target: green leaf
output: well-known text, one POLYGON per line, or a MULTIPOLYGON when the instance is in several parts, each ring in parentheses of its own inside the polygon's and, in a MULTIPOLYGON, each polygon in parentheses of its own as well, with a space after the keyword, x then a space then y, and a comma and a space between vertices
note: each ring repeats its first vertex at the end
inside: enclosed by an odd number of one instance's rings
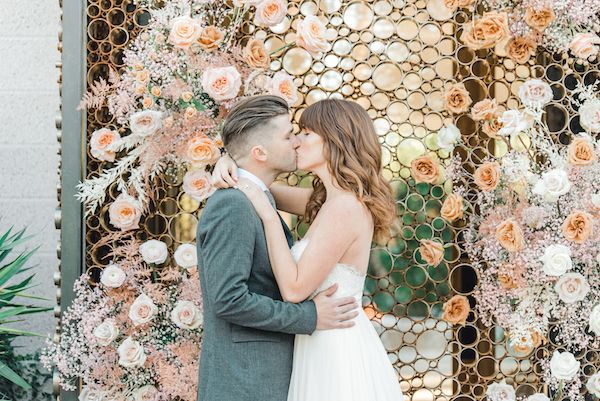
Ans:
POLYGON ((3 285, 15 275, 20 272, 23 266, 38 248, 38 246, 32 250, 28 252, 23 253, 10 263, 4 266, 0 267, 0 285, 3 285))
POLYGON ((15 329, 13 329, 5 327, 0 327, 0 334, 11 334, 23 336, 30 336, 41 337, 45 338, 47 336, 41 334, 32 332, 15 329))
POLYGON ((199 101, 195 99, 193 99, 192 102, 197 110, 200 111, 205 111, 206 109, 206 107, 199 101))
POLYGON ((4 362, 0 361, 0 376, 4 377, 10 381, 26 390, 30 390, 31 386, 7 365, 4 362))

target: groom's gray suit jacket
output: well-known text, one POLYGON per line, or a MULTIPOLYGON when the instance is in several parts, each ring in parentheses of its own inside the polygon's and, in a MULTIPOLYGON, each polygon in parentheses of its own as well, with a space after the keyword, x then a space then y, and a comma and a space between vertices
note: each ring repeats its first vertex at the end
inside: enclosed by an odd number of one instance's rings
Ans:
MULTIPOLYGON (((198 263, 204 307, 204 333, 200 360, 198 401, 285 401, 291 376, 294 334, 311 334, 316 328, 317 317, 315 304, 311 301, 295 304, 283 302, 270 265, 263 226, 251 203, 242 192, 235 189, 223 189, 215 192, 209 199, 202 213, 197 233, 198 263)), ((291 235, 287 226, 282 222, 290 245, 291 235)))

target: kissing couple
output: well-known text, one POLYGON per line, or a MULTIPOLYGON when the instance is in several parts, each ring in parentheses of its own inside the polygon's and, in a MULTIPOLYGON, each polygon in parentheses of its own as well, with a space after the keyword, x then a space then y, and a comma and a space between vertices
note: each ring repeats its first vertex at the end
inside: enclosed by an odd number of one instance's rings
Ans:
POLYGON ((378 335, 361 306, 361 302, 372 241, 384 241, 389 238, 396 214, 390 186, 381 174, 381 148, 371 120, 363 108, 352 101, 332 99, 320 101, 303 110, 299 123, 300 133, 294 134, 287 102, 277 96, 265 95, 244 99, 232 108, 223 126, 222 137, 228 156, 222 157, 214 168, 213 179, 219 189, 209 198, 201 215, 197 233, 198 262, 204 307, 204 331, 199 374, 198 401, 402 401, 403 397, 397 376, 378 335), (272 185, 277 176, 297 169, 313 173, 313 189, 272 185), (277 209, 303 217, 311 225, 302 239, 295 242, 289 229, 278 213, 277 209))

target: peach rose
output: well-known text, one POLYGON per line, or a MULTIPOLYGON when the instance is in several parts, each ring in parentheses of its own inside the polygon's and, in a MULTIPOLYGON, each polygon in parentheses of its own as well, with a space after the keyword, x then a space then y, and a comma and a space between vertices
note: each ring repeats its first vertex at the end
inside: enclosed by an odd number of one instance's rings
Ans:
POLYGON ((525 16, 525 21, 527 25, 536 30, 540 32, 544 31, 555 19, 555 14, 552 8, 546 7, 536 9, 530 6, 526 9, 525 16))
POLYGON ((297 25, 297 45, 303 48, 312 54, 316 54, 320 52, 325 52, 329 50, 329 44, 325 38, 326 30, 325 26, 318 17, 309 15, 297 25))
POLYGON ((489 161, 484 163, 476 169, 474 176, 474 180, 477 186, 484 191, 488 192, 494 190, 497 186, 499 182, 501 171, 499 163, 494 161, 492 162, 489 161))
POLYGON ((441 216, 448 221, 451 222, 455 221, 457 219, 462 218, 464 206, 463 199, 460 195, 454 194, 450 194, 444 201, 441 210, 441 216))
POLYGON ((190 119, 196 116, 198 112, 196 108, 194 106, 191 106, 187 107, 184 113, 184 115, 186 119, 190 119))
POLYGON ((489 137, 495 139, 499 139, 503 138, 499 135, 499 131, 502 129, 503 125, 499 120, 499 115, 495 114, 491 119, 485 121, 482 126, 482 131, 489 137))
POLYGON ((273 26, 281 23, 287 14, 287 0, 263 0, 256 5, 254 24, 261 26, 273 26))
POLYGON ((428 183, 433 184, 438 182, 440 178, 440 170, 438 164, 431 156, 427 155, 423 155, 414 159, 411 163, 411 173, 413 177, 417 183, 424 182, 428 183))
POLYGON ((229 100, 235 98, 239 92, 242 84, 241 76, 235 67, 231 66, 218 68, 210 68, 205 71, 202 77, 202 86, 207 94, 216 101, 220 101, 229 100))
POLYGON ((458 8, 462 8, 471 6, 474 2, 474 0, 444 0, 444 5, 449 9, 453 11, 457 9, 458 8))
POLYGON ((581 137, 576 137, 571 143, 568 147, 567 152, 567 159, 570 164, 577 166, 584 166, 589 165, 593 163, 597 160, 597 156, 594 151, 593 145, 589 141, 587 138, 581 137))
POLYGON ((183 92, 180 97, 185 102, 190 102, 193 98, 193 93, 188 91, 184 92, 183 92))
POLYGON ((139 228, 139 222, 141 215, 141 207, 138 201, 126 194, 120 194, 109 207, 109 220, 112 225, 124 231, 139 228))
POLYGON ((140 70, 142 71, 138 71, 135 75, 136 81, 141 84, 146 84, 149 82, 150 78, 150 74, 148 70, 140 70))
POLYGON ((422 240, 419 249, 422 259, 426 261, 429 265, 433 266, 437 266, 442 260, 444 255, 444 249, 443 245, 435 241, 429 240, 422 240))
POLYGON ((194 199, 200 202, 209 197, 215 192, 216 188, 213 187, 211 181, 211 175, 206 171, 199 169, 195 169, 187 172, 183 179, 183 188, 184 192, 194 199))
POLYGON ((464 325, 466 322, 470 312, 471 308, 468 300, 465 296, 461 295, 455 295, 445 303, 444 302, 443 308, 444 312, 442 318, 444 320, 452 324, 459 324, 464 325))
POLYGON ((495 237, 499 241, 500 245, 510 252, 515 252, 524 249, 525 245, 524 239, 524 235, 522 230, 518 223, 511 219, 510 219, 504 221, 496 228, 495 237))
POLYGON ((513 289, 518 287, 517 282, 515 277, 510 274, 509 274, 501 273, 503 274, 498 274, 498 280, 501 287, 508 290, 509 289, 513 289))
POLYGON ((514 350, 520 353, 530 353, 534 349, 538 347, 542 342, 542 338, 539 332, 531 329, 529 336, 523 336, 517 339, 517 341, 511 342, 512 347, 513 345, 514 350))
POLYGON ((212 140, 205 135, 199 135, 192 138, 188 143, 185 156, 186 161, 196 168, 202 168, 208 165, 213 165, 220 158, 220 151, 212 140))
POLYGON ((154 103, 153 99, 150 97, 145 97, 142 102, 143 107, 147 109, 151 107, 154 103))
POLYGON ((492 118, 496 115, 498 108, 497 104, 495 99, 485 99, 478 102, 471 108, 471 113, 473 120, 478 121, 487 120, 492 118))
POLYGON ((500 267, 498 274, 498 281, 502 288, 507 290, 511 289, 518 288, 523 285, 523 267, 518 265, 516 266, 512 264, 506 263, 500 267))
POLYGON ((290 105, 294 104, 298 100, 297 89, 293 82, 293 78, 288 74, 282 70, 276 73, 272 78, 269 85, 270 93, 277 96, 282 97, 290 105))
POLYGON ((244 57, 249 66, 255 68, 268 68, 270 61, 270 57, 265 48, 263 41, 256 39, 250 39, 244 49, 244 57))
POLYGON ((581 244, 585 242, 589 238, 592 233, 593 223, 592 217, 589 213, 576 210, 569 214, 563 224, 562 229, 563 236, 567 239, 576 243, 581 244))
POLYGON ((153 86, 150 92, 151 92, 152 95, 156 97, 160 97, 162 93, 161 88, 157 86, 153 86))
POLYGON ((515 61, 520 64, 525 64, 531 57, 535 55, 536 49, 536 45, 531 39, 522 36, 518 36, 510 39, 506 46, 506 51, 509 57, 515 61))
POLYGON ((213 51, 217 49, 221 43, 224 37, 224 32, 216 27, 211 25, 204 28, 202 32, 197 41, 201 47, 207 51, 213 51))
POLYGON ((468 111, 469 106, 473 103, 469 93, 466 89, 463 83, 457 83, 449 87, 444 93, 444 105, 447 111, 457 114, 468 111))
POLYGON ((171 25, 171 30, 168 39, 170 43, 179 48, 186 49, 199 38, 202 32, 202 28, 199 22, 196 20, 186 16, 178 17, 172 20, 171 25))
POLYGON ((468 23, 461 36, 461 40, 469 47, 475 50, 492 48, 498 43, 505 39, 509 35, 508 22, 506 13, 500 13, 490 12, 483 15, 483 16, 472 23, 468 23))
POLYGON ((146 91, 146 86, 142 85, 138 85, 140 86, 136 86, 135 90, 135 94, 139 95, 143 95, 146 91))
POLYGON ((597 34, 589 32, 591 33, 580 33, 574 36, 569 46, 574 56, 581 59, 586 59, 597 54, 599 50, 600 38, 597 34))
POLYGON ((99 160, 105 161, 114 162, 115 158, 115 147, 121 142, 121 138, 118 132, 107 128, 103 128, 93 132, 90 141, 90 151, 91 155, 99 160))

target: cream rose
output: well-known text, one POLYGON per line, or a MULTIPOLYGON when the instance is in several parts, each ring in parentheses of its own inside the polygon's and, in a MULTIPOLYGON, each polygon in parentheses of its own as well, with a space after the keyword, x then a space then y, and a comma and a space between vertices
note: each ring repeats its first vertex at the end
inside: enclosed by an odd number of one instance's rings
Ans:
POLYGON ((202 314, 196 306, 192 302, 188 301, 178 301, 175 307, 171 313, 171 320, 179 327, 183 329, 195 329, 199 327, 203 322, 203 318, 202 314))
POLYGON ((595 305, 590 313, 589 319, 589 323, 590 329, 595 335, 600 337, 600 303, 599 305, 595 305))
POLYGON ((121 138, 118 132, 107 128, 104 128, 94 131, 90 140, 90 152, 92 156, 99 160, 105 161, 114 162, 116 153, 115 152, 116 147, 120 144, 121 138))
POLYGON ((519 110, 506 110, 498 119, 499 123, 503 126, 497 131, 499 135, 504 137, 509 136, 513 137, 519 134, 530 127, 530 125, 519 110))
POLYGON ((168 251, 166 243, 158 240, 149 240, 140 245, 139 250, 142 257, 145 262, 148 263, 160 264, 164 263, 168 256, 168 251))
POLYGON ((158 307, 153 303, 152 299, 145 294, 141 293, 135 300, 130 307, 128 315, 135 326, 150 322, 156 315, 158 311, 158 307))
POLYGON ((600 397, 600 372, 598 372, 589 377, 589 378, 586 383, 586 388, 590 394, 596 397, 600 397))
POLYGON ((559 244, 556 244, 546 247, 544 254, 540 259, 543 264, 543 272, 550 276, 560 276, 572 268, 571 251, 569 247, 559 244))
POLYGON ((561 300, 566 303, 571 304, 583 300, 586 296, 590 289, 589 285, 584 276, 579 273, 570 272, 572 273, 566 273, 560 277, 556 283, 554 288, 561 300))
POLYGON ((193 244, 180 244, 174 254, 174 258, 177 264, 182 267, 187 269, 192 267, 197 266, 197 255, 196 246, 193 244))
POLYGON ((461 138, 461 133, 459 129, 454 124, 450 124, 447 126, 442 128, 438 131, 437 138, 437 144, 440 148, 451 152, 455 145, 461 138))
POLYGON ((184 192, 194 199, 200 202, 209 197, 216 191, 216 188, 211 185, 211 176, 207 171, 196 169, 195 170, 191 170, 186 173, 183 180, 183 188, 184 192))
POLYGON ((226 67, 216 68, 210 68, 205 71, 202 77, 202 86, 204 90, 210 97, 219 102, 235 98, 239 92, 242 84, 241 76, 235 67, 231 66, 226 67))
POLYGON ((147 136, 154 133, 162 128, 162 113, 157 111, 149 110, 144 110, 146 111, 137 112, 132 115, 130 119, 130 128, 133 134, 143 136, 147 136))
POLYGON ((141 207, 138 201, 126 194, 120 194, 109 207, 109 216, 110 224, 124 231, 139 228, 139 222, 141 215, 141 207))
POLYGON ((289 105, 293 105, 297 101, 298 97, 298 93, 292 77, 284 71, 282 70, 274 74, 270 81, 268 88, 271 94, 281 97, 286 100, 289 105))
POLYGON ((132 394, 133 401, 156 401, 158 398, 158 391, 156 387, 151 385, 147 385, 134 390, 132 394))
POLYGON ((310 14, 297 24, 297 45, 314 54, 321 52, 328 52, 330 45, 325 37, 326 33, 326 28, 319 18, 310 14))
POLYGON ((99 325, 93 330, 93 334, 96 340, 100 345, 104 346, 108 346, 112 341, 116 339, 119 333, 119 330, 111 319, 106 319, 99 325))
POLYGON ((559 352, 557 349, 553 354, 550 363, 550 368, 552 376, 559 380, 569 380, 573 379, 579 370, 580 366, 580 362, 576 360, 573 354, 569 352, 559 352))
POLYGON ((487 398, 490 401, 512 401, 516 400, 516 396, 514 388, 506 383, 504 379, 499 383, 493 383, 489 385, 486 392, 487 398))
POLYGON ((100 280, 103 285, 110 288, 117 288, 121 286, 124 282, 126 278, 125 272, 116 264, 111 264, 103 269, 100 280))
POLYGON ((168 38, 170 43, 179 48, 186 49, 199 38, 202 32, 202 28, 199 22, 196 20, 187 16, 174 18, 171 22, 171 29, 168 38))
POLYGON ((596 99, 587 99, 579 109, 580 121, 581 125, 587 132, 596 133, 600 132, 600 100, 596 99))
POLYGON ((524 106, 535 109, 541 109, 553 99, 553 93, 551 87, 545 82, 539 79, 530 79, 524 83, 519 89, 519 96, 524 106))
POLYGON ((146 355, 144 351, 143 346, 138 342, 134 340, 130 337, 129 337, 123 341, 123 342, 117 349, 119 357, 119 365, 126 367, 139 367, 143 366, 146 360, 146 355))
POLYGON ((581 59, 587 59, 598 54, 600 42, 600 38, 597 34, 589 32, 590 33, 579 33, 574 36, 569 45, 569 47, 574 56, 581 59))
POLYGON ((537 181, 533 188, 532 192, 542 197, 547 202, 556 202, 559 198, 561 196, 569 192, 571 188, 571 184, 565 171, 561 169, 553 169, 543 173, 541 179, 537 181))
POLYGON ((287 14, 287 6, 288 4, 286 0, 262 0, 256 4, 254 23, 260 26, 267 26, 269 27, 274 26, 282 22, 287 14))
POLYGON ((198 135, 191 138, 188 143, 185 154, 185 160, 193 167, 197 169, 203 168, 208 165, 214 165, 220 156, 220 151, 213 140, 205 135, 198 135))

